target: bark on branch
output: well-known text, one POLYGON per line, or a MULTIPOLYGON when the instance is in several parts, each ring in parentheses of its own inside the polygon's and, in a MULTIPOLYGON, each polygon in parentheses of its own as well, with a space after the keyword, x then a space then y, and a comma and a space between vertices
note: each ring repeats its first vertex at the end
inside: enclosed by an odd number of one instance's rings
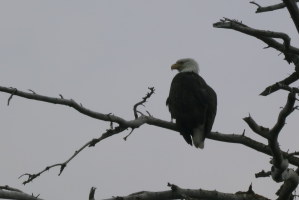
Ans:
POLYGON ((20 190, 13 188, 12 188, 8 186, 0 186, 0 199, 7 199, 24 200, 43 200, 37 196, 30 195, 25 193, 20 190))
POLYGON ((290 38, 286 33, 270 31, 255 29, 248 26, 242 23, 235 20, 227 19, 229 18, 224 18, 224 20, 222 20, 219 22, 213 24, 214 27, 217 28, 223 28, 236 30, 243 33, 259 38, 259 37, 266 38, 278 38, 283 40, 284 42, 284 51, 289 51, 289 49, 292 53, 296 53, 299 54, 299 49, 292 47, 292 49, 290 49, 291 48, 290 43, 290 38))
MULTIPOLYGON (((48 166, 43 170, 35 174, 26 173, 22 176, 27 176, 27 180, 24 181, 24 185, 25 184, 31 181, 39 176, 43 173, 54 167, 60 167, 60 174, 71 160, 87 147, 91 147, 95 145, 101 141, 116 134, 120 133, 130 128, 134 129, 146 124, 168 129, 170 130, 177 131, 176 125, 174 123, 166 121, 150 116, 142 115, 135 119, 131 120, 126 120, 120 117, 110 114, 104 114, 92 111, 80 105, 70 98, 70 100, 62 98, 56 98, 40 95, 36 93, 30 93, 17 90, 18 89, 4 87, 0 86, 0 91, 5 92, 11 94, 9 99, 11 100, 13 95, 35 100, 42 101, 55 104, 66 105, 71 107, 75 109, 79 112, 86 115, 100 120, 116 123, 118 123, 117 127, 109 129, 98 138, 93 139, 86 143, 80 148, 68 159, 64 162, 48 166)), ((241 144, 248 147, 271 156, 272 154, 271 149, 266 145, 256 141, 242 134, 225 134, 217 132, 211 132, 206 138, 223 142, 234 143, 241 144)), ((289 162, 299 167, 299 158, 295 157, 295 155, 289 156, 289 153, 283 152, 283 156, 288 156, 289 162)))
POLYGON ((200 189, 185 189, 173 184, 168 183, 168 186, 172 189, 167 191, 155 192, 143 191, 131 194, 127 196, 119 196, 106 199, 104 200, 137 200, 135 199, 142 200, 164 200, 183 199, 190 200, 197 199, 201 199, 226 200, 233 200, 231 199, 238 200, 269 200, 269 199, 255 193, 251 191, 247 192, 228 193, 224 193, 216 191, 217 190, 212 191, 200 189))
POLYGON ((296 91, 294 92, 299 93, 299 90, 295 88, 291 88, 288 86, 299 79, 299 74, 298 72, 294 72, 288 77, 283 80, 276 83, 272 85, 267 87, 260 95, 265 96, 266 96, 281 89, 290 91, 296 91))
MULTIPOLYGON (((295 66, 295 72, 291 75, 283 80, 278 83, 280 83, 284 85, 288 85, 298 80, 299 78, 299 49, 290 45, 288 37, 290 36, 284 35, 284 33, 274 32, 270 31, 270 32, 262 30, 255 29, 248 26, 235 20, 227 19, 229 18, 224 18, 224 20, 220 20, 220 22, 215 23, 212 25, 216 28, 222 28, 235 30, 254 37, 265 42, 268 46, 273 48, 281 52, 285 55, 285 60, 289 63, 293 63, 295 66), (273 39, 274 38, 280 38, 284 40, 284 44, 282 44, 273 39)), ((261 95, 265 96, 271 94, 281 88, 274 84, 265 89, 261 94, 261 95)))
MULTIPOLYGON (((275 4, 276 5, 264 6, 266 7, 261 6, 257 3, 253 1, 252 1, 249 3, 256 5, 258 7, 256 11, 256 13, 259 13, 272 11, 285 8, 287 6, 283 3, 275 4)), ((295 0, 295 2, 299 2, 299 0, 295 0)))
POLYGON ((295 0, 283 0, 283 1, 287 8, 290 14, 298 33, 299 33, 299 10, 295 0))
MULTIPOLYGON (((285 199, 289 199, 292 193, 296 188, 298 184, 298 173, 288 168, 289 160, 288 162, 288 157, 284 155, 279 146, 278 139, 279 134, 284 126, 287 117, 294 111, 295 107, 294 108, 296 97, 295 99, 296 92, 290 92, 288 96, 286 104, 280 112, 276 123, 272 129, 265 128, 261 128, 250 116, 244 119, 245 121, 253 131, 268 140, 268 145, 271 150, 271 153, 273 157, 272 162, 271 174, 273 181, 280 182, 285 181, 281 188, 277 194, 279 196, 279 200, 285 199)), ((255 175, 260 177, 270 174, 263 172, 255 175)))

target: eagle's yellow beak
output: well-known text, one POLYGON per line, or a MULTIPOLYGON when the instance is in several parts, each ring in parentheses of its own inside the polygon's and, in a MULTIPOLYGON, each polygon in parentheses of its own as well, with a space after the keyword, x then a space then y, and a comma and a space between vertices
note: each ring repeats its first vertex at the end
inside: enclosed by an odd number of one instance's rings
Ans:
POLYGON ((171 70, 173 70, 177 69, 177 70, 182 66, 180 64, 176 63, 171 66, 171 70))

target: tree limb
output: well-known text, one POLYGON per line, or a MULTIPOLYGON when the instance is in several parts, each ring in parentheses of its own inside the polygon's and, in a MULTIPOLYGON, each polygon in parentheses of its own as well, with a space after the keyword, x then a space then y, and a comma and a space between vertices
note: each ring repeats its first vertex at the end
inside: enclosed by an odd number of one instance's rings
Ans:
POLYGON ((283 154, 279 146, 278 141, 278 136, 285 124, 286 119, 294 110, 294 106, 296 98, 295 97, 296 93, 294 92, 290 92, 288 96, 286 104, 282 110, 280 112, 276 123, 273 127, 272 129, 261 128, 261 126, 258 126, 256 123, 250 116, 244 119, 252 130, 259 135, 267 139, 268 140, 268 144, 271 150, 273 158, 273 170, 272 178, 276 181, 278 182, 283 180, 282 175, 282 174, 288 167, 288 162, 286 158, 283 154))
POLYGON ((46 168, 39 172, 34 174, 26 173, 20 176, 19 178, 26 176, 27 176, 27 181, 26 179, 23 183, 24 185, 32 181, 39 176, 52 168, 56 167, 60 167, 60 171, 58 175, 61 175, 63 171, 69 162, 74 159, 77 155, 87 147, 94 147, 96 144, 104 139, 105 139, 121 132, 127 129, 126 128, 126 127, 117 126, 116 128, 107 130, 105 133, 103 133, 101 137, 93 139, 88 142, 82 146, 79 150, 75 151, 73 155, 67 160, 64 162, 51 165, 46 167, 46 168))
POLYGON ((137 108, 139 105, 143 105, 147 100, 147 99, 151 97, 152 94, 154 94, 155 89, 154 87, 150 87, 147 89, 151 90, 146 94, 147 95, 143 97, 141 101, 135 104, 133 108, 135 119, 138 118, 138 114, 136 113, 138 113, 137 108))
POLYGON ((269 129, 259 125, 255 122, 253 118, 249 115, 248 117, 243 118, 243 119, 248 125, 251 129, 252 130, 259 135, 267 139, 269 139, 269 129))
MULTIPOLYGON (((296 188, 298 184, 298 174, 293 170, 288 168, 289 161, 288 160, 288 156, 284 155, 279 146, 278 140, 278 136, 285 124, 286 119, 294 110, 294 106, 296 99, 296 92, 290 92, 288 96, 286 104, 280 112, 276 123, 272 129, 263 129, 259 126, 256 123, 250 116, 244 119, 252 130, 256 133, 268 140, 268 146, 270 147, 273 158, 271 163, 273 165, 271 169, 270 176, 271 174, 273 180, 277 182, 284 182, 281 188, 277 194, 279 196, 278 200, 289 199, 292 193, 296 188)), ((264 177, 270 175, 263 171, 255 175, 258 177, 264 177)))
MULTIPOLYGON (((253 1, 252 1, 249 3, 256 5, 258 7, 256 11, 256 13, 259 13, 272 11, 285 8, 287 6, 283 3, 281 3, 277 4, 264 7, 261 6, 257 3, 253 1)), ((299 0, 295 0, 295 2, 299 2, 299 0)))
POLYGON ((298 7, 296 3, 296 1, 292 0, 283 0, 283 1, 287 8, 290 14, 298 33, 299 33, 299 11, 298 7))
POLYGON ((288 163, 284 162, 288 162, 283 155, 278 143, 278 136, 285 124, 286 119, 294 110, 294 106, 296 98, 295 97, 296 93, 292 92, 290 92, 285 106, 284 107, 280 112, 276 123, 273 127, 269 132, 270 137, 268 140, 269 146, 271 149, 273 156, 273 167, 274 167, 276 171, 272 176, 275 181, 284 180, 282 176, 284 171, 288 168, 288 163))
POLYGON ((263 177, 267 177, 271 176, 271 171, 266 172, 263 170, 260 172, 255 174, 255 177, 258 178, 263 177))
POLYGON ((277 200, 283 200, 290 199, 291 195, 292 197, 292 192, 297 188, 299 180, 298 175, 298 173, 297 173, 291 169, 288 169, 288 170, 285 175, 286 176, 285 179, 284 183, 280 188, 276 194, 277 195, 279 196, 277 200))
MULTIPOLYGON (((235 20, 231 20, 227 18, 224 18, 224 20, 220 20, 220 22, 215 23, 212 25, 216 28, 222 28, 235 30, 257 38, 261 40, 267 44, 268 46, 273 48, 281 52, 285 55, 285 60, 289 63, 294 63, 295 67, 295 72, 291 75, 283 80, 279 82, 285 85, 288 85, 298 80, 299 78, 299 49, 290 45, 288 47, 288 39, 286 39, 290 36, 283 36, 285 35, 277 32, 275 37, 270 35, 274 32, 269 32, 262 30, 255 29, 241 23, 235 20), (274 38, 280 38, 284 40, 284 44, 282 44, 273 39, 274 38)), ((265 89, 261 94, 261 95, 265 96, 270 94, 280 89, 277 85, 273 84, 265 89)))
MULTIPOLYGON (((290 38, 286 33, 270 31, 256 29, 249 27, 241 22, 235 21, 237 20, 232 20, 227 18, 225 18, 219 22, 213 24, 213 27, 218 28, 223 28, 236 30, 243 33, 256 37, 257 37, 278 38, 283 40, 284 42, 284 51, 288 50, 290 47, 290 38)), ((292 52, 294 51, 299 54, 299 49, 292 47, 292 52)))
POLYGON ((0 199, 6 199, 23 200, 43 200, 40 198, 36 197, 32 195, 27 194, 21 191, 16 189, 12 190, 11 188, 5 189, 1 188, 0 191, 0 199))
POLYGON ((168 186, 172 189, 167 191, 155 192, 143 191, 131 194, 131 195, 119 197, 121 196, 119 196, 106 199, 104 200, 137 200, 135 199, 142 200, 161 200, 184 199, 189 200, 196 199, 204 199, 225 200, 254 200, 252 199, 259 200, 269 200, 269 199, 257 194, 253 193, 242 192, 232 193, 224 193, 216 191, 217 190, 212 191, 200 189, 186 189, 179 187, 176 185, 168 183, 168 186))
MULTIPOLYGON (((104 139, 119 133, 129 128, 137 128, 144 124, 147 124, 175 131, 178 131, 175 124, 171 122, 165 121, 151 116, 147 116, 143 115, 133 120, 126 120, 120 117, 110 114, 104 114, 92 111, 78 104, 73 100, 69 100, 61 98, 56 98, 44 96, 35 93, 35 94, 25 92, 10 88, 0 86, 0 91, 12 94, 13 92, 13 95, 35 100, 42 101, 50 103, 65 105, 72 107, 81 113, 96 119, 117 123, 120 125, 115 128, 107 130, 101 137, 91 140, 85 144, 74 153, 69 159, 64 162, 52 165, 47 167, 43 170, 37 174, 33 174, 25 173, 29 177, 23 184, 30 182, 41 174, 47 171, 51 168, 59 166, 61 167, 60 172, 61 173, 68 163, 84 149, 89 146, 93 146, 104 139)), ((236 143, 241 144, 248 147, 271 156, 272 154, 271 149, 267 145, 263 144, 241 134, 240 135, 232 134, 225 134, 217 132, 212 132, 206 137, 213 140, 231 143, 236 143)), ((289 158, 289 162, 294 165, 299 166, 299 158, 292 156, 289 158)), ((283 152, 284 157, 289 153, 283 152)))
POLYGON ((89 195, 89 200, 95 200, 94 196, 96 188, 95 187, 91 187, 89 195))
POLYGON ((266 96, 281 89, 287 90, 291 92, 291 90, 296 92, 297 93, 299 92, 298 89, 287 89, 287 86, 291 84, 299 79, 299 74, 298 72, 294 72, 288 77, 283 80, 276 83, 272 85, 267 87, 260 95, 265 96, 266 96))

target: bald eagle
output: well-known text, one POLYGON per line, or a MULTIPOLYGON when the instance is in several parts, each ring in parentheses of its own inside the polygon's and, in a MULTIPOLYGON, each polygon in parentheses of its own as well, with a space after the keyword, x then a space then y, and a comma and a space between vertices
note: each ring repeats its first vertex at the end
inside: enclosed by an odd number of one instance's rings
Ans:
POLYGON ((176 69, 180 72, 173 78, 170 89, 169 96, 166 101, 166 105, 168 106, 172 119, 176 119, 176 124, 180 133, 188 144, 192 145, 192 140, 195 147, 203 149, 204 147, 204 142, 206 135, 210 133, 215 119, 217 108, 217 96, 215 92, 205 81, 199 74, 199 68, 197 62, 189 57, 184 59, 181 59, 171 66, 172 70, 176 69))

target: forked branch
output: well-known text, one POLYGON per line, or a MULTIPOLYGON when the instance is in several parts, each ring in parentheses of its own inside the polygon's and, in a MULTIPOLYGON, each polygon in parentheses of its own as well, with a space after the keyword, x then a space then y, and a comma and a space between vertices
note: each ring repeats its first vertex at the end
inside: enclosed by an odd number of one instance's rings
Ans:
MULTIPOLYGON (((225 18, 219 22, 212 24, 216 28, 222 28, 235 30, 254 37, 265 42, 268 46, 273 48, 281 52, 285 55, 285 60, 289 63, 294 63, 295 67, 295 72, 288 77, 283 80, 278 83, 280 83, 287 86, 299 79, 299 49, 290 45, 289 36, 283 33, 277 32, 260 30, 252 28, 240 22, 226 18, 225 18), (272 38, 279 38, 284 40, 284 44, 280 43, 272 38)), ((265 96, 271 94, 281 88, 278 85, 274 84, 265 89, 261 94, 261 95, 265 96)))
POLYGON ((144 104, 147 100, 148 99, 154 94, 155 89, 156 88, 152 87, 147 88, 150 90, 142 99, 141 101, 135 104, 133 108, 135 119, 139 118, 138 117, 138 112, 140 111, 137 111, 137 107, 141 105, 145 105, 144 104))
MULTIPOLYGON (((288 96, 286 104, 280 112, 276 123, 272 129, 265 128, 261 128, 251 117, 251 116, 244 118, 245 121, 254 132, 268 140, 268 145, 271 150, 271 153, 273 157, 272 162, 271 175, 273 180, 277 182, 284 182, 281 188, 277 194, 279 196, 278 200, 288 199, 296 188, 298 184, 298 173, 288 168, 289 161, 289 157, 285 155, 281 150, 278 141, 278 137, 281 131, 285 124, 286 118, 294 111, 296 98, 295 99, 296 92, 290 92, 288 96)), ((270 174, 263 171, 255 175, 258 177, 265 177, 270 174)))
MULTIPOLYGON (((170 130, 177 131, 176 125, 174 123, 166 121, 150 116, 141 115, 136 119, 130 120, 126 120, 120 117, 110 114, 104 114, 92 111, 78 104, 73 100, 69 100, 61 98, 56 98, 44 96, 34 93, 30 93, 24 92, 14 89, 2 87, 0 85, 0 91, 6 92, 14 95, 35 100, 58 104, 65 105, 72 107, 77 110, 81 113, 91 117, 110 122, 111 123, 118 123, 118 126, 114 128, 112 127, 102 134, 102 136, 91 140, 85 144, 80 148, 68 159, 64 162, 52 165, 47 167, 39 173, 33 174, 27 173, 23 175, 29 178, 23 183, 25 184, 31 181, 50 169, 56 167, 60 167, 60 174, 64 169, 68 163, 84 149, 87 147, 93 146, 105 139, 119 133, 123 132, 129 128, 134 129, 146 124, 168 129, 170 130)), ((223 142, 238 143, 266 154, 271 156, 271 149, 266 145, 256 141, 242 134, 225 134, 217 132, 211 132, 207 137, 211 139, 223 142)), ((295 157, 295 155, 291 155, 293 156, 289 156, 289 162, 299 167, 299 158, 295 157)), ((288 156, 288 153, 284 152, 283 151, 283 155, 288 156)))

